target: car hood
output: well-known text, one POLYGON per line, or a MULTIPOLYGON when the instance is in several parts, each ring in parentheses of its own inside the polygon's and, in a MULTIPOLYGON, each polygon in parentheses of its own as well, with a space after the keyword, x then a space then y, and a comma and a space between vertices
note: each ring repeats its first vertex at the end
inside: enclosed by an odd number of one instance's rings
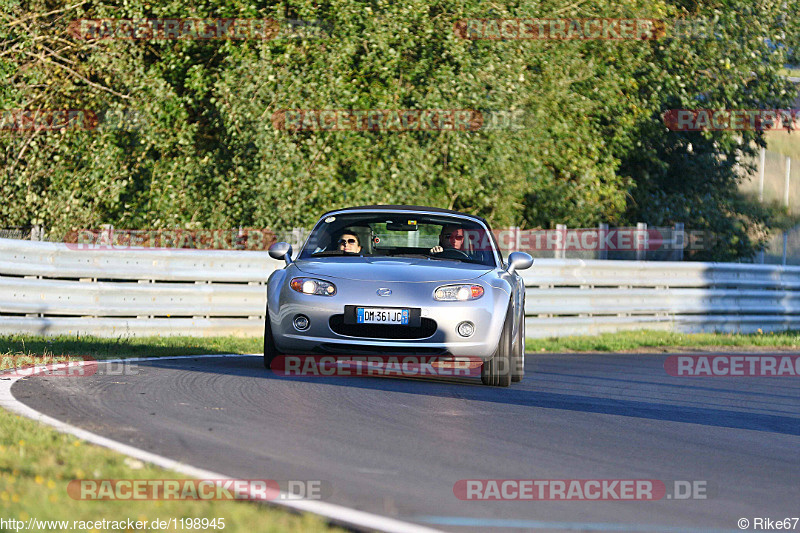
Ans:
POLYGON ((300 272, 321 277, 368 281, 395 282, 436 282, 465 281, 474 279, 484 275, 492 270, 490 266, 451 261, 433 260, 422 258, 328 257, 322 260, 300 260, 293 263, 300 272))

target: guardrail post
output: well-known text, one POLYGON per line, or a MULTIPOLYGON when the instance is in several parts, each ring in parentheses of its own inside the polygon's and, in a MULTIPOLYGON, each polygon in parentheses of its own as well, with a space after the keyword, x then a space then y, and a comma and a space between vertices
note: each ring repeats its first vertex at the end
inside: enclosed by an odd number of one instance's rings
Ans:
POLYGON ((684 223, 675 223, 673 231, 672 241, 675 252, 674 253, 677 261, 682 261, 684 257, 685 240, 685 236, 684 223))
POLYGON ((608 232, 609 227, 607 223, 600 223, 598 229, 598 240, 599 244, 598 253, 598 259, 603 260, 608 260, 608 250, 606 247, 605 243, 608 232))
POLYGON ((786 230, 783 230, 783 244, 782 261, 782 265, 786 266, 787 258, 788 234, 786 230))
POLYGON ((109 247, 110 249, 115 244, 114 233, 114 226, 110 224, 100 224, 100 232, 97 238, 97 244, 101 244, 109 247))
POLYGON ((554 252, 554 258, 565 259, 565 248, 566 240, 567 226, 563 224, 556 224, 556 244, 554 252))
MULTIPOLYGON (((791 165, 791 157, 785 157, 785 173, 784 196, 784 204, 788 212, 789 204, 789 197, 791 165)), ((786 265, 787 255, 788 235, 786 229, 783 232, 783 242, 782 265, 786 265)))
POLYGON ((785 207, 789 208, 789 194, 790 182, 791 162, 791 158, 787 156, 785 159, 785 167, 784 202, 785 207))
POLYGON ((765 166, 766 154, 766 150, 763 146, 760 150, 759 180, 759 202, 763 202, 764 184, 765 166))
POLYGON ((637 261, 645 260, 648 243, 647 227, 647 223, 637 223, 637 227, 635 236, 636 258, 637 261))
MULTIPOLYGON (((766 148, 762 147, 760 149, 759 176, 759 202, 763 204, 764 190, 764 178, 765 174, 766 152, 766 148)), ((764 264, 765 257, 765 253, 763 249, 758 252, 757 259, 758 264, 764 264)))

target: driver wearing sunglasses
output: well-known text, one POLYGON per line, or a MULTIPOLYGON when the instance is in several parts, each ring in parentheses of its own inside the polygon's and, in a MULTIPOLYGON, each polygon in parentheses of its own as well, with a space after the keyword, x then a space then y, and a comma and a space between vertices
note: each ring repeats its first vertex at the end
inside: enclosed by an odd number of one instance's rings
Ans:
POLYGON ((440 253, 446 249, 453 249, 463 251, 465 251, 465 236, 463 228, 448 225, 443 227, 440 233, 439 240, 440 244, 434 247, 429 251, 433 254, 440 253))
POLYGON ((343 232, 340 237, 338 241, 338 249, 346 252, 353 253, 360 253, 362 248, 361 248, 358 236, 354 233, 348 232, 343 232))

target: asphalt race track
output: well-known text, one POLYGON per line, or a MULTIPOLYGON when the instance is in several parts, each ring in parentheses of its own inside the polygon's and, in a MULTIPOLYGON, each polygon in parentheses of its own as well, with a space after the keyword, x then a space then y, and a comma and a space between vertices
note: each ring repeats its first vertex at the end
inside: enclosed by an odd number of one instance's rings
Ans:
POLYGON ((92 377, 31 377, 16 382, 11 391, 17 399, 43 413, 104 436, 208 470, 243 479, 322 480, 329 491, 326 501, 448 531, 578 530, 583 531, 738 531, 738 519, 760 517, 776 519, 800 516, 800 377, 685 378, 668 376, 663 365, 667 354, 528 354, 525 380, 506 389, 484 387, 474 381, 353 377, 278 377, 263 369, 261 358, 251 356, 139 361, 133 375, 108 375, 102 370, 92 377), (454 483, 465 479, 614 480, 661 479, 672 497, 676 480, 694 482, 705 489, 705 499, 665 497, 656 501, 461 501, 453 494, 454 483))

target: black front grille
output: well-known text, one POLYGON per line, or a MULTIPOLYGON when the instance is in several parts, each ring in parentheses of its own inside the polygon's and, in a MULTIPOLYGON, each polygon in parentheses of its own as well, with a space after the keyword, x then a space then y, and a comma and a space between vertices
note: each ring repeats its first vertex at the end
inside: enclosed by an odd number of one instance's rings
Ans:
POLYGON ((313 352, 318 353, 334 355, 354 356, 375 355, 394 355, 401 356, 405 355, 424 356, 447 356, 452 355, 448 350, 437 348, 399 347, 387 347, 373 346, 358 344, 343 344, 324 343, 313 352))
POLYGON ((372 339, 425 339, 431 337, 436 331, 437 325, 434 320, 427 318, 421 318, 421 325, 418 327, 399 325, 377 324, 344 324, 344 314, 338 314, 330 317, 329 322, 331 330, 338 334, 353 337, 372 339))

